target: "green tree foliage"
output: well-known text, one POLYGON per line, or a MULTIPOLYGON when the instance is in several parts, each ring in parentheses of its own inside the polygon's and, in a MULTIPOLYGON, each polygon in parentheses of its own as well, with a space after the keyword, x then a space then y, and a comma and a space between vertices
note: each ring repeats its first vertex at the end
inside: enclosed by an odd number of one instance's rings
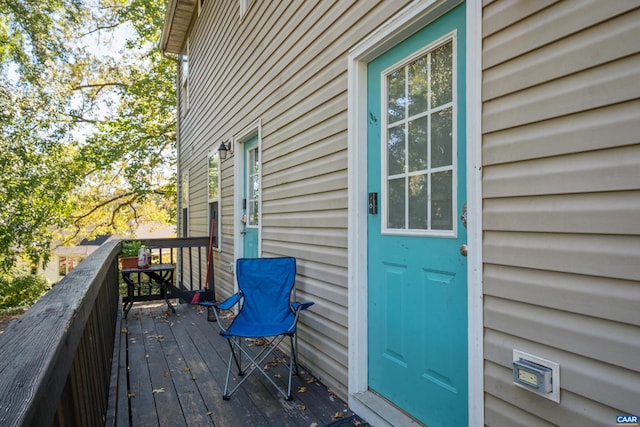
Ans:
POLYGON ((139 222, 152 220, 167 223, 175 216, 175 94, 174 90, 175 60, 162 56, 157 48, 164 12, 164 2, 152 0, 0 0, 0 171, 0 273, 6 273, 23 256, 36 265, 46 260, 52 244, 71 243, 105 233, 131 234, 139 222))
POLYGON ((33 260, 46 259, 50 249, 52 227, 60 226, 66 210, 65 195, 74 183, 75 168, 73 158, 74 144, 68 137, 72 124, 63 113, 64 97, 57 82, 51 85, 44 84, 53 70, 68 57, 61 39, 61 28, 51 19, 53 15, 62 16, 77 9, 75 4, 58 1, 44 2, 35 5, 22 1, 0 1, 0 8, 0 72, 0 208, 0 272, 7 272, 22 254, 33 260))
POLYGON ((14 278, 4 279, 0 278, 0 310, 16 308, 26 308, 34 303, 49 289, 49 285, 46 279, 41 276, 33 275, 25 275, 14 278))

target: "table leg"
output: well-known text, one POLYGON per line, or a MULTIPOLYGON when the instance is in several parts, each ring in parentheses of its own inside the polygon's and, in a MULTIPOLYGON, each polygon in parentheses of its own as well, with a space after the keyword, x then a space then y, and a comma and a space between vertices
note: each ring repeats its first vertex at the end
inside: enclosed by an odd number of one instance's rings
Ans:
POLYGON ((169 310, 171 310, 175 315, 176 311, 174 307, 169 300, 167 294, 167 282, 164 282, 162 287, 163 287, 164 298, 169 310))
POLYGON ((123 276, 124 281, 127 285, 127 295, 128 301, 124 302, 123 305, 124 318, 126 319, 129 311, 132 308, 135 290, 134 289, 134 284, 128 276, 124 275, 123 276))
POLYGON ((169 300, 168 291, 173 280, 173 268, 170 269, 157 269, 156 271, 152 271, 145 269, 133 272, 122 273, 122 276, 127 285, 127 300, 123 302, 124 319, 126 319, 129 312, 133 305, 135 292, 135 286, 140 286, 140 274, 146 274, 151 284, 155 284, 156 287, 160 288, 163 297, 168 308, 174 313, 177 312, 169 300), (138 274, 138 280, 134 281, 131 276, 131 274, 138 274))
POLYGON ((152 273, 148 273, 149 277, 156 282, 158 287, 161 288, 161 291, 168 308, 170 310, 174 313, 177 313, 174 307, 169 300, 168 295, 169 286, 172 282, 173 276, 173 271, 166 271, 168 272, 158 273, 154 272, 152 273))

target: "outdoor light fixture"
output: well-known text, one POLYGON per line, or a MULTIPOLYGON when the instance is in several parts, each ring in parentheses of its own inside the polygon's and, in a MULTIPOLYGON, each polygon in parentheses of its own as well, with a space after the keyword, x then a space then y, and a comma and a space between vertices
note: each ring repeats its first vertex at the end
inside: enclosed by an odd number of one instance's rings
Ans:
POLYGON ((230 140, 226 146, 224 142, 224 141, 220 143, 218 150, 220 157, 223 160, 227 158, 227 153, 232 154, 233 154, 233 146, 231 140, 230 140))

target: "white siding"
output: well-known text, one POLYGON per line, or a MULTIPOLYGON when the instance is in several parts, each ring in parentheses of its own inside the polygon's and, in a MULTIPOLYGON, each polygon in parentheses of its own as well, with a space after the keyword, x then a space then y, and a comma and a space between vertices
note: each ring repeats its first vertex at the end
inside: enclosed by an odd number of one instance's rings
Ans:
MULTIPOLYGON (((483 234, 485 421, 486 425, 613 425, 617 414, 637 413, 640 391, 640 203, 640 0, 570 1, 485 1, 483 13, 482 92, 483 234), (561 404, 543 399, 511 385, 511 356, 515 348, 561 363, 561 404)), ((299 297, 317 302, 302 320, 300 339, 301 362, 341 397, 347 398, 347 51, 410 1, 254 1, 241 17, 237 1, 205 1, 201 13, 192 23, 189 38, 189 110, 179 122, 179 169, 190 174, 190 236, 207 235, 207 155, 215 143, 229 140, 258 119, 262 127, 262 256, 291 255, 297 257, 299 297)), ((217 296, 224 297, 233 291, 233 275, 227 267, 234 255, 234 156, 221 162, 221 252, 214 253, 217 296)))
MULTIPOLYGON (((313 300, 316 304, 303 315, 299 338, 300 360, 311 372, 343 398, 347 398, 347 100, 347 52, 363 37, 391 16, 408 2, 328 1, 254 1, 241 18, 238 1, 205 1, 201 14, 194 20, 189 37, 189 112, 181 121, 180 168, 190 170, 190 235, 206 235, 206 158, 214 143, 228 140, 259 119, 261 123, 262 149, 262 256, 294 255, 298 261, 298 298, 313 300)), ((225 297, 233 291, 233 276, 226 266, 233 261, 234 206, 234 156, 221 162, 222 181, 221 236, 222 251, 214 255, 216 288, 219 297, 225 297)))
POLYGON ((485 2, 483 16, 483 229, 485 360, 485 424, 498 426, 565 425, 595 426, 615 424, 616 415, 637 413, 640 396, 640 174, 640 1, 586 1, 541 2, 518 1, 485 2), (516 348, 559 363, 561 372, 561 400, 559 404, 512 386, 512 349, 516 348))

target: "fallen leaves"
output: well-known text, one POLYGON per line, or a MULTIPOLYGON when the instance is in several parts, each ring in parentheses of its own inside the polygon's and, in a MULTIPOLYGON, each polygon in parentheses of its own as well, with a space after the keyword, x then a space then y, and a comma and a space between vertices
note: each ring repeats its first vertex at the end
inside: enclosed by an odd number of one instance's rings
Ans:
POLYGON ((225 320, 231 319, 235 317, 235 313, 231 310, 224 310, 220 311, 220 319, 225 320))
POLYGON ((267 363, 263 368, 264 371, 271 369, 269 368, 277 367, 278 365, 281 361, 282 360, 277 357, 273 357, 275 358, 270 362, 267 363))
POLYGON ((269 340, 265 338, 246 338, 245 341, 247 342, 248 346, 263 346, 268 344, 269 340))
MULTIPOLYGON (((153 385, 147 382, 145 386, 140 388, 141 396, 136 396, 138 390, 127 393, 132 405, 143 397, 154 400, 159 404, 165 404, 167 400, 173 400, 180 393, 175 384, 187 387, 193 387, 213 381, 209 372, 193 354, 178 353, 170 353, 175 341, 179 341, 177 332, 187 328, 198 330, 199 326, 190 322, 191 318, 180 317, 176 315, 170 318, 168 322, 175 321, 174 327, 170 328, 168 323, 160 322, 136 324, 130 321, 131 329, 123 326, 120 333, 129 335, 124 340, 130 344, 138 337, 140 346, 134 348, 137 359, 134 369, 139 368, 138 364, 142 364, 143 369, 153 369, 153 385), (153 397, 148 396, 151 387, 153 397)), ((338 404, 331 404, 333 411, 329 410, 322 415, 322 420, 317 420, 313 411, 316 399, 320 400, 341 402, 334 392, 329 391, 322 383, 322 379, 317 379, 301 365, 299 373, 291 385, 292 395, 299 394, 299 398, 287 404, 287 409, 296 415, 305 426, 320 427, 325 425, 331 420, 345 422, 352 413, 338 404)), ((282 348, 278 348, 257 366, 263 365, 267 375, 278 383, 286 383, 288 364, 291 360, 289 355, 284 353, 282 348)), ((254 354, 264 350, 270 342, 269 338, 247 339, 241 338, 243 347, 252 346, 248 351, 254 354)), ((360 427, 368 425, 360 420, 354 420, 353 425, 360 427)), ((206 311, 198 306, 198 311, 202 313, 206 311)), ((207 417, 215 414, 208 412, 207 417)), ((195 315, 195 311, 190 311, 191 315, 195 315)))

